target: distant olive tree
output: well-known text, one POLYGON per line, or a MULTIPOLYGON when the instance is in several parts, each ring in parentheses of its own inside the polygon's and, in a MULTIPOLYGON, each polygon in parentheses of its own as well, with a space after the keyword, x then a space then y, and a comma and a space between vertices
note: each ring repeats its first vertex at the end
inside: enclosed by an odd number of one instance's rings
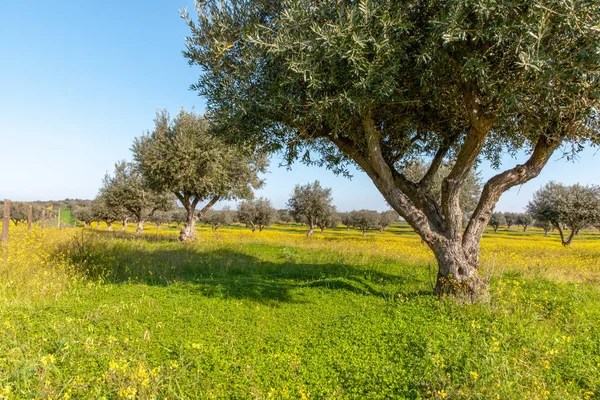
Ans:
POLYGON ((142 233, 144 228, 144 223, 157 211, 166 211, 172 209, 174 204, 174 200, 171 194, 165 191, 157 192, 148 187, 141 174, 133 164, 122 161, 116 163, 113 175, 106 174, 99 195, 104 198, 108 207, 113 208, 123 207, 137 221, 137 233, 142 233))
POLYGON ((578 184, 568 186, 554 182, 550 182, 534 193, 533 199, 529 203, 527 207, 528 212, 538 221, 547 221, 558 230, 563 246, 570 246, 574 237, 581 230, 588 226, 592 226, 600 221, 600 187, 596 186, 585 186, 578 184), (564 228, 571 230, 569 236, 565 237, 564 228))
POLYGON ((88 206, 79 206, 75 207, 72 211, 72 215, 78 220, 83 223, 87 227, 91 227, 91 223, 98 221, 96 216, 92 209, 92 205, 88 206))
POLYGON ((232 213, 228 210, 209 210, 199 219, 204 223, 210 225, 213 231, 216 231, 219 227, 229 225, 232 223, 232 213))
POLYGON ((338 226, 341 222, 341 218, 337 212, 335 206, 331 206, 324 210, 320 215, 317 221, 317 225, 320 229, 320 233, 324 233, 327 228, 334 228, 338 226))
POLYGON ((352 226, 361 231, 363 237, 365 236, 367 231, 374 229, 379 229, 380 217, 378 211, 364 210, 355 210, 350 213, 352 226))
POLYGON ((342 212, 344 213, 340 213, 340 216, 342 224, 346 226, 347 230, 350 230, 351 227, 353 227, 352 218, 351 212, 342 212))
POLYGON ((197 217, 196 208, 200 202, 206 202, 198 213, 200 217, 219 200, 248 199, 253 198, 253 190, 262 186, 263 182, 257 175, 266 168, 265 158, 254 155, 235 146, 227 145, 221 140, 210 134, 208 120, 194 113, 182 110, 172 121, 166 110, 157 112, 154 130, 146 135, 135 139, 132 149, 136 165, 150 188, 159 191, 166 191, 174 194, 187 212, 185 224, 180 234, 180 240, 193 239, 197 217))
POLYGON ((399 214, 394 210, 388 210, 379 214, 379 228, 381 232, 385 231, 386 228, 391 225, 398 220, 399 216, 399 214))
POLYGON ((291 222, 295 220, 288 209, 279 209, 277 212, 277 216, 278 222, 287 225, 291 222))
POLYGON ((237 214, 240 222, 251 227, 253 232, 255 232, 257 228, 261 232, 265 227, 269 227, 275 220, 277 215, 277 210, 273 208, 270 201, 264 198, 259 198, 252 201, 244 201, 239 204, 237 214))
POLYGON ((553 227, 550 221, 544 220, 536 220, 538 219, 534 220, 533 226, 542 229, 544 232, 545 236, 549 236, 550 231, 554 228, 553 227))
POLYGON ((93 217, 96 221, 102 221, 106 223, 108 231, 112 231, 112 224, 117 221, 122 221, 126 218, 127 212, 124 208, 120 206, 110 205, 107 201, 106 195, 101 195, 97 196, 91 204, 91 210, 93 217))
POLYGON ((508 229, 510 229, 513 225, 517 224, 518 213, 509 212, 505 212, 504 215, 505 221, 508 229))
POLYGON ((496 233, 500 226, 505 225, 506 223, 505 215, 502 213, 498 212, 494 212, 491 216, 488 223, 493 228, 495 233, 496 233))
POLYGON ((332 204, 332 200, 331 189, 322 187, 318 181, 304 185, 296 185, 287 203, 292 214, 297 221, 302 219, 308 224, 309 228, 306 236, 311 236, 318 225, 320 219, 325 218, 331 212, 332 204))
MULTIPOLYGON (((31 206, 32 210, 32 223, 41 220, 42 211, 42 207, 35 205, 31 203, 23 202, 12 202, 11 205, 10 216, 10 220, 17 226, 21 223, 26 223, 28 220, 29 207, 31 206)), ((3 218, 3 207, 0 207, 0 218, 3 218)))
POLYGON ((515 222, 518 225, 523 227, 523 231, 526 232, 528 227, 532 225, 534 221, 534 219, 530 214, 526 213, 518 213, 515 222))
POLYGON ((173 210, 166 211, 162 211, 160 210, 158 211, 157 211, 151 216, 149 220, 153 223, 157 225, 157 229, 160 230, 162 225, 166 224, 169 225, 173 217, 172 216, 173 210))

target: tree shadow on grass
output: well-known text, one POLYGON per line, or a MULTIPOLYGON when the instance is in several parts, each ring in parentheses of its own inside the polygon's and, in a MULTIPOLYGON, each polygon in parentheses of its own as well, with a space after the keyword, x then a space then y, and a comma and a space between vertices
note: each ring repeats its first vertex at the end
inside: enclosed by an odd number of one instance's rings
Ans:
POLYGON ((121 241, 99 240, 86 244, 82 250, 69 252, 72 265, 93 280, 101 280, 111 283, 139 283, 155 286, 179 285, 172 286, 173 290, 184 290, 190 293, 198 293, 204 296, 237 299, 248 299, 263 303, 275 304, 279 302, 299 302, 299 296, 293 296, 294 291, 309 288, 324 290, 344 291, 392 300, 398 295, 405 297, 431 295, 424 280, 410 274, 399 276, 345 263, 307 263, 290 260, 285 247, 272 246, 273 252, 263 259, 242 251, 226 248, 206 251, 192 245, 171 244, 164 247, 136 245, 121 241))

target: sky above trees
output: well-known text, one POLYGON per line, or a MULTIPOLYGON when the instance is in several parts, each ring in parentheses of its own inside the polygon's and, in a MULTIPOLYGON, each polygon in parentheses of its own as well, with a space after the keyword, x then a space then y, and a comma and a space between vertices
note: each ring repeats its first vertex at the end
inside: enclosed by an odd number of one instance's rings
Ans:
MULTIPOLYGON (((204 111, 204 101, 187 88, 197 80, 200 70, 188 66, 181 53, 188 30, 177 11, 187 4, 192 9, 192 1, 106 1, 101 4, 85 2, 75 5, 66 2, 42 3, 26 8, 16 0, 3 2, 0 17, 0 49, 6 62, 0 63, 0 136, 3 152, 0 179, 0 197, 26 201, 39 199, 94 198, 106 171, 112 171, 116 160, 131 159, 130 149, 133 138, 152 128, 156 108, 165 108, 175 115, 181 107, 204 111)), ((389 208, 368 177, 360 171, 352 170, 353 180, 337 176, 323 168, 294 165, 291 171, 278 167, 282 157, 274 155, 265 185, 256 195, 270 198, 276 208, 283 208, 296 183, 305 184, 318 178, 323 186, 332 188, 334 203, 340 211, 367 208, 381 210, 389 208)), ((566 183, 600 184, 599 156, 594 149, 586 149, 575 162, 562 161, 558 151, 537 179, 503 194, 496 209, 502 211, 522 211, 533 193, 550 180, 566 183)), ((524 159, 522 154, 515 159, 504 157, 502 166, 510 167, 524 159)), ((483 163, 480 169, 484 178, 489 178, 495 171, 483 163)))

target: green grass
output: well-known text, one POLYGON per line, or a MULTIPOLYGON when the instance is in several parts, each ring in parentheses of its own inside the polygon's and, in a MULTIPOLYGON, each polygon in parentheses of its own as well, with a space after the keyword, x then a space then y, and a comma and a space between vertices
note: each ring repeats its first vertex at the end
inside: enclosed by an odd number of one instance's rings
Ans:
POLYGON ((60 217, 62 227, 63 226, 74 226, 77 222, 76 218, 72 215, 70 208, 65 206, 61 208, 61 212, 60 217))
POLYGON ((86 279, 53 299, 0 306, 0 399, 4 388, 9 398, 151 398, 346 398, 563 399, 600 398, 600 294, 597 286, 529 279, 515 272, 493 279, 489 304, 464 305, 431 296, 432 271, 426 266, 414 267, 383 255, 342 253, 324 248, 316 249, 256 242, 238 243, 214 240, 189 245, 171 241, 148 241, 129 238, 108 240, 94 233, 68 248, 70 262, 86 279))

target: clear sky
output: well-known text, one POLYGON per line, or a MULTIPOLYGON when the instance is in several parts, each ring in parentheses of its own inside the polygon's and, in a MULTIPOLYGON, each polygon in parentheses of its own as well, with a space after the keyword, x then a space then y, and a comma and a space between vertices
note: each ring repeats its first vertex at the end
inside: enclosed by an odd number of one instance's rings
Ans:
MULTIPOLYGON (((204 101, 188 88, 198 78, 199 69, 188 65, 182 54, 187 28, 179 17, 178 10, 193 4, 190 0, 65 1, 24 3, 18 0, 0 0, 0 197, 19 201, 94 197, 105 173, 112 171, 115 160, 131 159, 129 149, 133 139, 152 127, 156 108, 166 108, 173 112, 182 107, 204 111, 204 101)), ((274 159, 266 179, 266 186, 257 194, 271 199, 276 207, 283 207, 295 184, 319 179, 324 185, 333 189, 335 203, 341 211, 366 208, 381 210, 389 208, 365 173, 356 170, 352 180, 336 176, 324 169, 297 165, 290 171, 277 167, 278 160, 274 159)), ((503 195, 497 207, 501 211, 520 211, 528 201, 533 192, 549 180, 600 184, 600 155, 593 149, 587 149, 576 162, 566 162, 556 155, 538 178, 503 195)), ((481 174, 487 179, 496 172, 483 165, 481 174)), ((504 167, 512 166, 520 160, 505 158, 504 167)))

